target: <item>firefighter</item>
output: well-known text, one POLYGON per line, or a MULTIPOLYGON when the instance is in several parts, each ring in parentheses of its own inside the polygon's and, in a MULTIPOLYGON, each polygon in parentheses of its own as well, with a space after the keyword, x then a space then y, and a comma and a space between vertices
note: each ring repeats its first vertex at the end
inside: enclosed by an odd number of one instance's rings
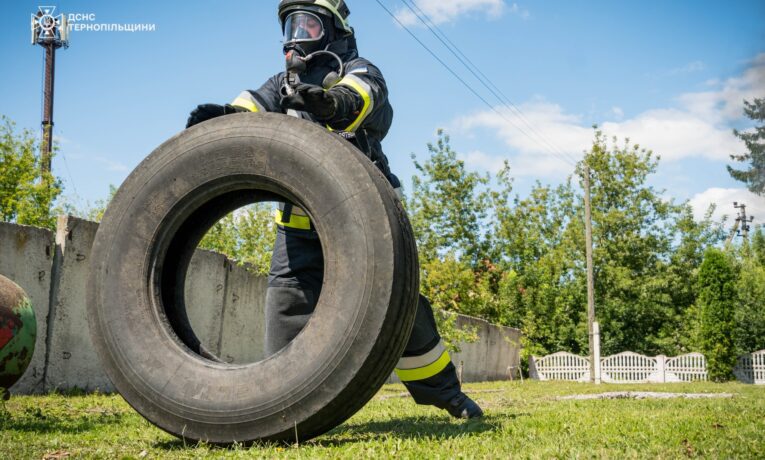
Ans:
MULTIPOLYGON (((258 90, 245 90, 230 105, 202 104, 190 113, 187 127, 218 116, 245 111, 285 113, 327 126, 363 151, 384 174, 395 189, 400 190, 400 182, 391 171, 380 144, 391 126, 393 114, 385 81, 379 69, 358 54, 354 32, 347 20, 350 12, 344 0, 281 0, 277 11, 284 35, 283 47, 288 69, 268 79, 258 90)), ((277 232, 269 274, 266 301, 266 322, 265 353, 271 355, 287 345, 304 327, 316 306, 322 285, 324 264, 319 238, 305 212, 290 203, 280 203, 276 214, 277 232)), ((429 301, 420 295, 413 331, 395 371, 417 403, 437 406, 460 418, 475 418, 483 415, 479 406, 462 392, 455 368, 441 340, 429 301)))

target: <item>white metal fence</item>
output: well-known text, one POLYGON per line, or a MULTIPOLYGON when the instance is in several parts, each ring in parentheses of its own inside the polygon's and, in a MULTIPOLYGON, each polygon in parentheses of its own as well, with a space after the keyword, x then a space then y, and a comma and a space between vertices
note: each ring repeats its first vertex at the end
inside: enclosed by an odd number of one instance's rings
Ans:
MULTIPOLYGON (((596 369, 596 380, 608 383, 661 383, 707 381, 706 357, 699 353, 691 353, 669 358, 662 355, 651 357, 628 351, 600 359, 600 369, 596 369)), ((589 381, 590 361, 588 357, 584 357, 565 352, 559 352, 543 357, 531 357, 529 367, 531 379, 546 380, 589 381)), ((765 384, 765 349, 740 357, 734 372, 735 376, 744 383, 765 384)))

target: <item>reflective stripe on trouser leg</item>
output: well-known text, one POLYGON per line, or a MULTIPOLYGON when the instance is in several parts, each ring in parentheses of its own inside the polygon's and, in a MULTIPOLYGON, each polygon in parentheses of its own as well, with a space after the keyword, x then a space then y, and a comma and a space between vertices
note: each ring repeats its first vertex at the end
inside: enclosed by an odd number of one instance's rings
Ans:
POLYGON ((435 375, 442 371, 451 361, 450 357, 442 342, 438 342, 435 347, 423 354, 418 356, 402 357, 397 364, 395 370, 396 374, 402 382, 426 379, 435 375))
POLYGON ((396 373, 409 391, 416 403, 444 408, 448 407, 450 402, 461 394, 461 386, 456 374, 456 370, 443 346, 436 324, 432 309, 428 299, 420 294, 413 330, 402 357, 397 365, 396 373), (420 379, 407 380, 418 376, 420 379))

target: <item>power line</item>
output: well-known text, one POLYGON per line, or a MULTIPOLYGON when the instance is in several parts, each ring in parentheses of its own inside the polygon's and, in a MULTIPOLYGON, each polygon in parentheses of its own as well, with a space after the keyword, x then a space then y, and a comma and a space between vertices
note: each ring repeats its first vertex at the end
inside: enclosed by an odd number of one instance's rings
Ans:
MULTIPOLYGON (((539 143, 538 139, 535 139, 513 121, 491 104, 461 77, 433 51, 426 45, 405 25, 379 0, 376 0, 379 6, 399 24, 406 32, 450 73, 475 96, 494 112, 525 135, 534 142, 539 143)), ((575 162, 573 162, 564 156, 551 151, 551 153, 560 159, 571 166, 575 166, 575 162)), ((424 19, 420 18, 421 22, 424 19)))
MULTIPOLYGON (((481 70, 467 55, 461 51, 457 45, 453 43, 438 25, 412 0, 401 0, 407 7, 430 31, 463 65, 478 81, 504 105, 513 110, 518 117, 546 146, 551 153, 556 153, 576 162, 576 159, 566 152, 560 149, 554 144, 537 131, 524 115, 520 108, 509 99, 481 70)), ((529 138, 531 136, 524 132, 529 138)))

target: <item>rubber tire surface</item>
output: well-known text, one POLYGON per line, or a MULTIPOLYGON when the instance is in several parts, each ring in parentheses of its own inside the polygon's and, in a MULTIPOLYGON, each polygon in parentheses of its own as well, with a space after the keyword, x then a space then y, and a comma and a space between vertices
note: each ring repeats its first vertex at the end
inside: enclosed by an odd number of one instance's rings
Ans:
POLYGON ((187 440, 224 444, 262 440, 301 441, 328 431, 355 413, 377 392, 392 371, 405 346, 413 324, 419 286, 416 250, 409 222, 394 191, 376 167, 348 142, 312 123, 278 114, 244 114, 223 116, 187 129, 161 145, 131 173, 109 204, 94 241, 88 285, 88 312, 92 341, 113 384, 130 405, 156 426, 187 440), (245 365, 228 365, 206 355, 189 325, 183 300, 184 280, 191 255, 207 229, 222 216, 245 204, 276 199, 276 194, 286 197, 307 210, 321 238, 325 262, 324 284, 316 310, 308 324, 286 348, 261 361, 245 365))

